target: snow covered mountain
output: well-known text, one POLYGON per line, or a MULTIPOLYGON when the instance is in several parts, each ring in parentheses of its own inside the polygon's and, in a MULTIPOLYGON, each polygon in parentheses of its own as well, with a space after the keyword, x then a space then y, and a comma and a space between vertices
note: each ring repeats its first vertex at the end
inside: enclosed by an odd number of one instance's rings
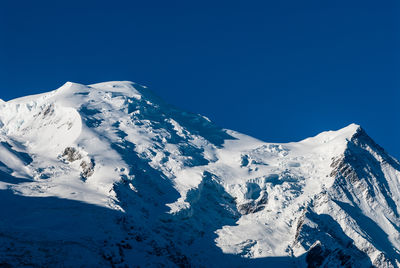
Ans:
POLYGON ((144 87, 130 82, 109 82, 86 86, 68 82, 60 88, 51 92, 0 103, 0 266, 9 267, 147 267, 151 266, 184 267, 276 267, 400 267, 400 164, 371 139, 360 126, 353 124, 337 131, 329 131, 298 142, 281 144, 264 142, 230 130, 221 129, 202 116, 181 111, 164 103, 144 87))

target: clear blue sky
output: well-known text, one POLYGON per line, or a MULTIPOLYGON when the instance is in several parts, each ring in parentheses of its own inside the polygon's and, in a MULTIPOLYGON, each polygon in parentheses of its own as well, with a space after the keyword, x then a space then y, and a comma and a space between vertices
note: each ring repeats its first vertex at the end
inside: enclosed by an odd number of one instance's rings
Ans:
POLYGON ((341 128, 352 122, 360 123, 373 138, 395 156, 400 158, 400 41, 400 6, 395 1, 177 1, 4 1, 0 3, 0 98, 7 99, 50 90, 59 87, 66 81, 90 83, 112 80, 131 80, 148 86, 170 103, 187 110, 206 115, 221 126, 243 132, 266 141, 283 142, 299 140, 325 130, 341 128))

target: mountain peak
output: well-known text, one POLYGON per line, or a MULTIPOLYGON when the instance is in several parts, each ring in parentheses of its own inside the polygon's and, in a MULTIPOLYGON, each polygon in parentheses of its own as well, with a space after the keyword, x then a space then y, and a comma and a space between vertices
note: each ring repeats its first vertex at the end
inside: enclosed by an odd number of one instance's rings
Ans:
POLYGON ((133 89, 136 84, 135 82, 129 81, 108 81, 106 82, 102 82, 88 85, 91 87, 98 88, 129 88, 133 89))
POLYGON ((141 95, 135 88, 136 83, 129 81, 113 81, 98 83, 87 85, 82 84, 68 81, 55 91, 59 94, 80 94, 89 93, 94 90, 109 92, 117 92, 122 94, 126 94, 128 96, 137 95, 141 95))
POLYGON ((358 124, 354 123, 352 123, 347 126, 339 130, 339 131, 351 133, 355 134, 355 133, 361 129, 363 128, 358 124))
POLYGON ((357 133, 362 129, 360 125, 353 123, 352 123, 347 126, 338 130, 334 131, 332 130, 323 132, 314 137, 314 138, 318 138, 322 140, 331 140, 338 139, 349 140, 357 133))
POLYGON ((300 145, 306 146, 311 148, 315 148, 328 155, 331 155, 331 157, 335 157, 339 155, 343 154, 347 147, 349 141, 358 133, 363 129, 358 125, 353 123, 341 129, 333 131, 333 130, 323 132, 313 137, 307 138, 299 142, 300 145))

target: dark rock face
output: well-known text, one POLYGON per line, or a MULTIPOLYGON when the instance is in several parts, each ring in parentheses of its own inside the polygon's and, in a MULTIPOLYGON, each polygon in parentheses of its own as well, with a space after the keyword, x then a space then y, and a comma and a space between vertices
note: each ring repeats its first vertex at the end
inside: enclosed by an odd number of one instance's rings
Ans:
POLYGON ((82 161, 80 165, 82 169, 81 176, 82 180, 86 181, 86 180, 94 174, 94 170, 95 164, 93 159, 92 158, 90 162, 82 161))
POLYGON ((309 250, 306 255, 306 261, 309 268, 312 268, 321 267, 321 266, 327 257, 331 252, 332 251, 328 250, 322 248, 321 245, 318 244, 309 249, 309 250))
POLYGON ((268 194, 264 191, 262 191, 258 198, 254 199, 256 200, 251 200, 246 203, 238 205, 238 210, 242 215, 246 215, 251 213, 255 213, 264 209, 266 204, 268 203, 268 194))
POLYGON ((95 163, 93 159, 82 159, 84 158, 80 152, 79 151, 79 150, 73 147, 67 147, 62 154, 62 158, 63 158, 70 163, 80 160, 82 160, 80 164, 81 170, 81 181, 85 181, 94 174, 95 163))
POLYGON ((67 161, 72 162, 82 159, 82 157, 81 155, 76 148, 72 147, 67 147, 62 154, 62 158, 63 156, 67 161))

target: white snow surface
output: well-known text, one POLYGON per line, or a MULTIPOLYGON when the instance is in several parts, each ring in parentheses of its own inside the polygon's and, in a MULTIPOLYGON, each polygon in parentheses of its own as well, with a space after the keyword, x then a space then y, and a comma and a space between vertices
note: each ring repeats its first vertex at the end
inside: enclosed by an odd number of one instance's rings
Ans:
POLYGON ((267 143, 234 131, 220 129, 205 117, 180 111, 162 102, 145 87, 131 82, 124 81, 84 85, 69 82, 54 91, 0 103, 0 176, 0 191, 6 193, 1 199, 10 206, 21 207, 21 212, 0 222, 0 242, 4 245, 15 239, 14 252, 26 250, 29 243, 63 243, 60 248, 66 255, 60 259, 31 249, 31 256, 16 258, 5 249, 0 250, 0 261, 17 266, 21 265, 21 260, 33 262, 41 266, 60 264, 71 267, 80 262, 98 266, 135 266, 180 265, 230 267, 234 264, 240 266, 276 265, 301 267, 309 265, 322 266, 359 266, 398 267, 400 258, 400 164, 369 138, 360 126, 353 124, 336 131, 328 131, 302 141, 289 143, 267 143), (59 234, 54 236, 43 230, 43 223, 29 224, 44 215, 52 219, 54 206, 60 211, 57 221, 45 220, 45 227, 59 234), (69 223, 71 212, 80 222, 69 223), (32 231, 46 234, 39 240, 32 231), (66 246, 65 241, 78 246, 66 246), (67 225, 78 227, 71 231, 67 225))

